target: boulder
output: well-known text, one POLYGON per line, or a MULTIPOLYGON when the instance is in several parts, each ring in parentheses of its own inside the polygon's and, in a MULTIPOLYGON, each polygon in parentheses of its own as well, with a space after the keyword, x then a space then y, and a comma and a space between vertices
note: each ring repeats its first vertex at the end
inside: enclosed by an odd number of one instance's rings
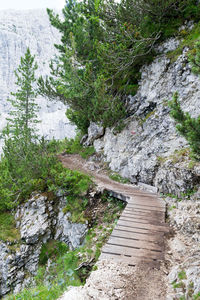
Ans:
POLYGON ((104 134, 104 127, 93 122, 90 122, 90 125, 88 129, 88 135, 87 139, 83 144, 84 146, 88 146, 92 145, 95 140, 103 136, 104 134))

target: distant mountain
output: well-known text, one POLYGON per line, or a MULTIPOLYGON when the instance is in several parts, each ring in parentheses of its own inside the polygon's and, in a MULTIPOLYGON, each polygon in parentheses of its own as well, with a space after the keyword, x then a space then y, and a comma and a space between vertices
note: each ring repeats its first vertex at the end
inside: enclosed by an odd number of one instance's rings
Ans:
MULTIPOLYGON (((29 10, 25 11, 3 10, 0 13, 0 115, 0 130, 5 126, 5 119, 10 108, 10 104, 6 100, 11 91, 16 91, 14 70, 19 66, 21 56, 24 56, 27 47, 29 47, 32 54, 34 54, 39 67, 37 73, 39 75, 45 75, 49 73, 49 61, 56 54, 55 43, 59 42, 59 32, 54 29, 50 24, 46 10, 29 10)), ((48 138, 52 138, 61 139, 65 137, 74 137, 75 133, 75 127, 69 124, 69 122, 65 115, 66 108, 63 104, 50 102, 40 97, 37 101, 41 107, 39 117, 42 121, 40 125, 39 124, 40 133, 48 138)))

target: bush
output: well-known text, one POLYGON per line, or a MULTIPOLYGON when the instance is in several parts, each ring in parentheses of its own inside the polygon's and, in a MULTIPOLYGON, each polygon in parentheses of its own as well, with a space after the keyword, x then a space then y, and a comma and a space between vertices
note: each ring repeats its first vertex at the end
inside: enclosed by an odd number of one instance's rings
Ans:
POLYGON ((67 154, 79 154, 82 158, 86 159, 88 158, 95 153, 95 148, 92 146, 87 147, 83 147, 80 143, 80 137, 78 134, 75 139, 65 139, 64 142, 64 149, 67 154))
MULTIPOLYGON (((17 155, 19 154, 14 151, 16 150, 13 146, 13 150, 9 152, 10 162, 8 158, 2 157, 0 164, 0 211, 10 210, 15 207, 21 202, 25 201, 30 196, 32 192, 37 190, 41 192, 48 191, 52 191, 55 193, 59 190, 63 190, 63 194, 77 196, 88 190, 91 184, 89 176, 81 174, 77 171, 72 171, 64 168, 55 155, 56 146, 54 140, 54 146, 43 140, 40 144, 30 144, 30 149, 29 154, 25 158, 17 155), (54 148, 52 153, 50 149, 54 148)), ((58 142, 59 146, 60 142, 58 142)))
POLYGON ((191 117, 189 113, 185 113, 181 108, 180 103, 178 100, 178 93, 175 93, 171 102, 169 102, 169 105, 171 109, 170 115, 173 117, 178 124, 176 126, 177 129, 180 134, 185 137, 189 144, 195 157, 199 159, 200 157, 200 116, 196 119, 191 117))

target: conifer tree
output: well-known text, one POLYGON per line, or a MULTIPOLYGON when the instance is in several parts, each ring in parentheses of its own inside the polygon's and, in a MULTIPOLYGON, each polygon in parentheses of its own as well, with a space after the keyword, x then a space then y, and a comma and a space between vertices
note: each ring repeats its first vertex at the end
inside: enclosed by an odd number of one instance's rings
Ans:
POLYGON ((35 57, 31 55, 30 49, 28 47, 24 57, 21 57, 21 62, 19 66, 15 72, 17 89, 16 93, 11 92, 12 98, 7 100, 12 104, 13 110, 9 113, 10 117, 7 118, 9 130, 9 137, 17 137, 24 140, 24 144, 27 146, 28 142, 33 140, 36 136, 36 130, 34 125, 38 123, 37 115, 39 108, 35 101, 37 94, 34 87, 35 80, 35 72, 38 67, 34 61, 35 57))
POLYGON ((35 77, 35 72, 37 68, 37 65, 34 61, 35 57, 31 55, 29 47, 27 50, 25 56, 21 58, 21 62, 15 73, 17 80, 16 79, 17 91, 11 94, 12 97, 8 100, 12 105, 12 109, 7 119, 8 123, 6 127, 3 131, 4 144, 3 151, 4 156, 7 161, 9 172, 12 174, 13 178, 21 178, 25 172, 31 172, 33 162, 34 150, 34 144, 37 139, 37 131, 34 126, 38 123, 37 115, 39 108, 35 101, 37 94, 34 85, 36 80, 35 77))
POLYGON ((195 47, 192 52, 189 56, 189 60, 192 66, 192 71, 196 74, 200 74, 200 41, 197 41, 195 45, 195 47))

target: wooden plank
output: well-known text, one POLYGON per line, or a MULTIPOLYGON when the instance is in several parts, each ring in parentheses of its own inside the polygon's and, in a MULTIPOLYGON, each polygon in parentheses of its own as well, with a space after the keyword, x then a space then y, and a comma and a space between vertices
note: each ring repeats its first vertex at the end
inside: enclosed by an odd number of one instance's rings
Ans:
POLYGON ((131 239, 127 239, 122 237, 114 237, 112 234, 107 243, 108 244, 117 245, 130 247, 144 249, 160 251, 160 252, 164 249, 160 245, 151 243, 144 241, 135 240, 131 239))
POLYGON ((144 211, 152 211, 165 212, 166 210, 165 208, 159 207, 145 207, 141 205, 137 204, 128 204, 127 207, 131 209, 132 207, 132 209, 136 208, 141 210, 144 211))
POLYGON ((165 207, 166 206, 165 203, 158 200, 152 200, 148 198, 147 198, 143 200, 137 197, 133 197, 135 198, 131 198, 128 202, 129 203, 127 204, 136 203, 143 205, 152 206, 156 206, 165 207))
POLYGON ((140 203, 142 202, 130 202, 132 203, 128 203, 127 206, 129 207, 136 206, 141 207, 148 210, 160 210, 165 211, 166 209, 166 207, 164 206, 160 206, 159 204, 152 206, 145 203, 145 204, 140 203))
POLYGON ((162 214, 159 214, 155 211, 142 211, 140 210, 127 207, 127 208, 124 209, 123 213, 127 213, 132 214, 130 213, 135 214, 137 214, 141 216, 145 216, 145 217, 158 215, 162 216, 162 214))
MULTIPOLYGON (((155 232, 151 230, 148 230, 140 228, 134 227, 136 228, 132 227, 128 226, 129 227, 125 226, 121 225, 122 224, 117 224, 115 227, 115 229, 122 230, 129 232, 140 233, 140 234, 155 236, 155 232)), ((164 232, 156 232, 156 236, 157 235, 163 236, 164 234, 164 232)))
POLYGON ((161 252, 155 252, 150 250, 144 249, 137 249, 123 246, 113 245, 107 245, 107 244, 103 247, 102 252, 103 253, 118 254, 125 255, 129 255, 135 257, 139 257, 155 259, 163 259, 163 253, 161 252))
POLYGON ((135 218, 143 220, 148 220, 152 221, 150 220, 154 221, 157 220, 158 222, 163 223, 164 221, 162 217, 160 216, 154 215, 156 214, 152 215, 147 214, 145 215, 140 213, 134 212, 125 211, 121 214, 121 218, 122 216, 124 217, 135 218))
MULTIPOLYGON (((127 231, 126 230, 114 229, 111 236, 119 237, 123 237, 126 238, 139 240, 143 241, 147 241, 153 243, 159 243, 161 245, 163 242, 163 235, 155 234, 157 235, 146 234, 138 233, 127 231)), ((124 227, 123 229, 125 229, 124 227)))
POLYGON ((131 257, 120 255, 115 255, 108 253, 102 253, 99 258, 100 259, 102 260, 105 259, 110 261, 111 260, 118 262, 125 263, 129 265, 135 266, 136 265, 140 263, 155 264, 157 262, 152 259, 136 257, 131 256, 131 257))
POLYGON ((162 227, 166 225, 164 224, 166 223, 160 222, 159 223, 157 219, 156 221, 152 219, 153 220, 147 220, 139 218, 133 218, 132 216, 132 218, 124 216, 121 216, 120 219, 122 221, 130 222, 130 226, 133 224, 131 223, 135 223, 147 225, 162 226, 162 227))
POLYGON ((165 225, 163 218, 157 217, 156 215, 152 216, 150 215, 148 216, 138 215, 123 213, 122 214, 120 218, 121 219, 123 218, 124 219, 132 221, 134 220, 138 220, 139 222, 146 223, 155 224, 155 223, 159 225, 160 223, 161 227, 164 223, 165 225))
POLYGON ((145 224, 149 224, 150 222, 150 220, 147 220, 139 218, 133 217, 129 217, 122 215, 121 214, 120 220, 129 221, 140 223, 145 224))
POLYGON ((159 199, 158 196, 159 195, 153 194, 148 194, 147 192, 147 194, 135 191, 131 192, 130 189, 119 189, 119 188, 114 190, 110 190, 109 187, 109 185, 103 187, 107 190, 107 191, 111 193, 114 192, 112 193, 122 194, 129 198, 129 199, 137 197, 142 199, 140 200, 144 200, 148 198, 153 200, 155 199, 159 199))
POLYGON ((128 213, 126 211, 122 213, 120 218, 132 219, 133 220, 138 219, 136 220, 146 221, 150 223, 152 222, 163 223, 163 221, 164 221, 162 217, 158 216, 155 213, 152 217, 152 215, 144 215, 140 214, 128 213))
POLYGON ((155 208, 161 209, 164 210, 166 209, 166 206, 164 205, 159 205, 161 204, 154 202, 156 203, 150 203, 146 202, 142 203, 141 201, 131 201, 133 202, 128 202, 127 206, 128 205, 129 206, 136 205, 141 206, 148 209, 155 208))
POLYGON ((119 225, 135 228, 137 228, 153 231, 163 232, 167 232, 170 230, 165 226, 153 225, 149 224, 145 224, 129 221, 128 222, 123 220, 121 220, 119 219, 117 223, 119 225))
POLYGON ((161 219, 165 220, 165 212, 152 211, 142 210, 141 210, 137 208, 132 208, 126 207, 124 210, 124 212, 133 213, 137 213, 141 215, 147 216, 151 216, 155 217, 156 215, 156 218, 163 218, 161 219))

